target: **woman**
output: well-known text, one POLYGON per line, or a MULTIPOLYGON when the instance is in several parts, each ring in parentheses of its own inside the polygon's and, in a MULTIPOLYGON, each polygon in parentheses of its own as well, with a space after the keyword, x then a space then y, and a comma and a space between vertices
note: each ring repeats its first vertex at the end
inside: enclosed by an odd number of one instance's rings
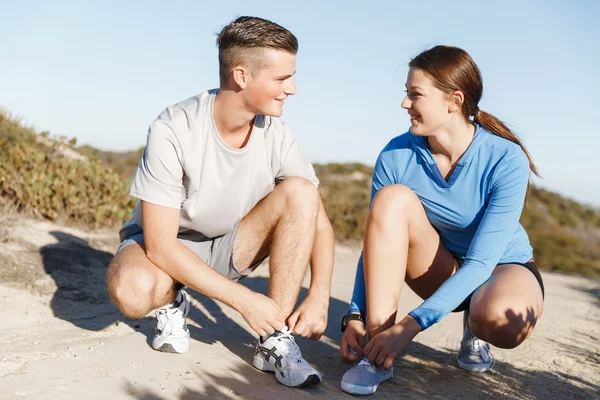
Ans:
POLYGON ((419 332, 430 327, 452 311, 464 311, 464 333, 457 359, 459 367, 472 371, 486 371, 495 365, 488 343, 501 348, 515 348, 530 335, 543 310, 543 283, 534 261, 527 234, 519 222, 528 186, 529 172, 537 173, 525 147, 503 123, 477 107, 482 95, 482 81, 479 69, 467 52, 456 47, 436 46, 420 54, 410 62, 403 107, 410 115, 411 126, 408 132, 393 139, 381 152, 374 169, 370 212, 366 227, 363 253, 358 264, 354 291, 349 312, 342 320, 343 336, 340 351, 341 359, 349 364, 358 361, 342 378, 342 390, 356 394, 374 393, 380 382, 392 377, 392 364, 419 332), (425 301, 395 324, 397 307, 404 282, 425 301), (367 334, 370 340, 365 346, 367 334))

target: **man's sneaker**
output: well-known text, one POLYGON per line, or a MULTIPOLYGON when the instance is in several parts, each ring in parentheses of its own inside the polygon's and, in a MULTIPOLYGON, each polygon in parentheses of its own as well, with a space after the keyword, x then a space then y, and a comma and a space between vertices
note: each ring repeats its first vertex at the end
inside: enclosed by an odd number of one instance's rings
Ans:
POLYGON ((375 393, 380 383, 393 377, 393 366, 386 370, 382 366, 378 367, 372 363, 367 358, 362 357, 357 364, 350 368, 343 376, 341 382, 341 387, 343 391, 357 395, 366 395, 375 393))
POLYGON ((495 364, 495 360, 491 352, 490 345, 486 342, 479 339, 469 330, 467 320, 468 322, 468 311, 465 311, 463 318, 464 331, 460 349, 457 356, 457 359, 459 367, 466 370, 476 372, 484 372, 493 368, 495 364))
POLYGON ((301 387, 320 383, 322 380, 321 374, 304 360, 297 344, 291 332, 286 326, 282 332, 277 331, 269 336, 259 338, 255 351, 253 363, 254 367, 262 371, 271 371, 275 373, 276 378, 281 384, 291 387, 301 387))
POLYGON ((189 348, 190 334, 185 321, 190 309, 190 304, 188 295, 184 290, 180 290, 173 304, 167 305, 156 310, 152 313, 157 320, 156 332, 151 344, 153 349, 164 352, 177 353, 185 353, 189 348))

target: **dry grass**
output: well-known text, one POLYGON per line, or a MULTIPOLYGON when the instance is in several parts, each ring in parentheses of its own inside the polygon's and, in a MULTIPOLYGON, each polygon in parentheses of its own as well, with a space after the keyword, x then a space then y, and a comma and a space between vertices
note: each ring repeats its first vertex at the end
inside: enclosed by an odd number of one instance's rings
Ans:
POLYGON ((0 197, 0 243, 6 243, 10 238, 11 229, 18 220, 19 216, 18 210, 16 205, 10 202, 4 197, 0 197))

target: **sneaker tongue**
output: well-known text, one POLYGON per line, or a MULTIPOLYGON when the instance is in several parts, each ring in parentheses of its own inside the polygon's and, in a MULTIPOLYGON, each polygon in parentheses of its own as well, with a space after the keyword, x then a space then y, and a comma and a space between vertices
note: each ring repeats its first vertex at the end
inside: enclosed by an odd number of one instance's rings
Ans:
POLYGON ((362 357, 359 362, 358 365, 359 366, 371 366, 372 364, 366 357, 362 357))
POLYGON ((286 351, 286 358, 296 363, 301 363, 304 361, 300 351, 292 336, 288 334, 282 334, 277 336, 278 346, 283 347, 286 351))
POLYGON ((471 353, 478 354, 480 351, 480 344, 478 340, 474 338, 469 341, 469 348, 471 352, 471 353))

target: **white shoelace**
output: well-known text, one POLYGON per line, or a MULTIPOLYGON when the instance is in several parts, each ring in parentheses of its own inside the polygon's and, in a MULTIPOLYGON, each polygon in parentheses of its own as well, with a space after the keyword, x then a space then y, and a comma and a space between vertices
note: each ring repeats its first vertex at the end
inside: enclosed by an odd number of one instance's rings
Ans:
POLYGON ((491 358, 490 354, 491 352, 490 345, 486 342, 477 338, 474 335, 470 334, 470 336, 467 340, 463 341, 468 347, 470 353, 474 355, 479 355, 484 362, 490 362, 491 358))
POLYGON ((470 352, 474 354, 479 354, 484 362, 490 362, 490 347, 488 343, 481 340, 475 337, 470 339, 468 344, 470 352))
POLYGON ((157 327, 163 334, 170 335, 176 335, 185 332, 185 317, 183 317, 183 313, 178 309, 162 308, 156 311, 156 317, 158 321, 157 327))
POLYGON ((358 366, 373 366, 373 365, 366 357, 362 357, 357 365, 358 366))
POLYGON ((463 317, 463 324, 464 334, 463 339, 461 342, 461 348, 466 347, 471 355, 479 356, 484 363, 490 363, 493 368, 495 362, 494 358, 492 354, 490 344, 476 337, 470 330, 467 325, 468 315, 469 315, 467 310, 463 317))
POLYGON ((300 350, 298 346, 295 341, 294 337, 291 331, 286 328, 275 338, 281 345, 285 351, 285 358, 290 359, 296 363, 304 363, 306 362, 303 358, 300 350))

